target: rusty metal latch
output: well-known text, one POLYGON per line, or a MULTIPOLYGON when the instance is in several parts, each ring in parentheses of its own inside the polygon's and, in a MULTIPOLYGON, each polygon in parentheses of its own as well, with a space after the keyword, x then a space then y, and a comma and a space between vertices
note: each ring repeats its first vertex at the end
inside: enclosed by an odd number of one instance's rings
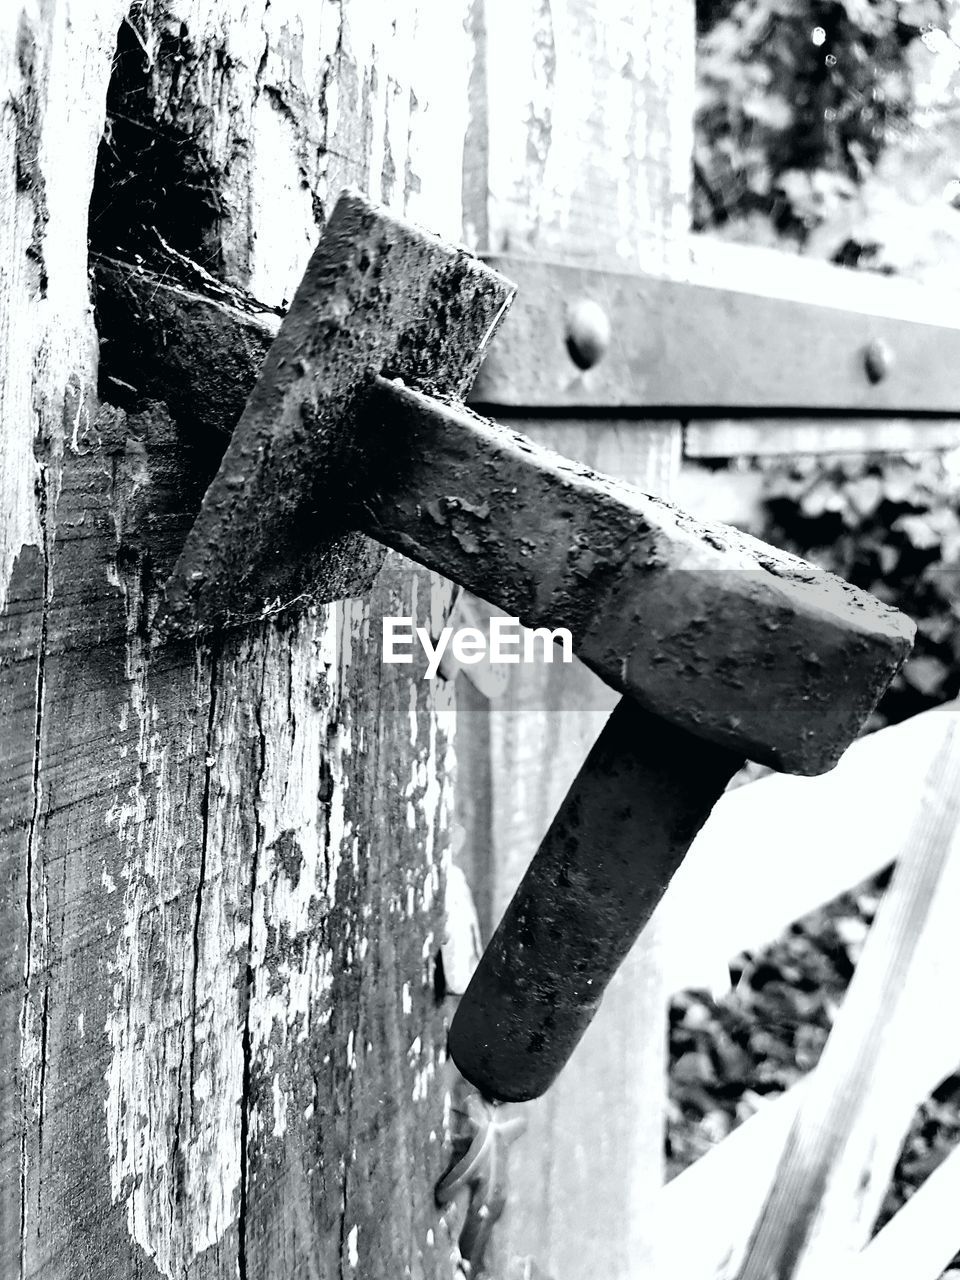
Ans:
MULTIPOLYGON (((829 770, 858 731, 910 648, 913 626, 904 616, 826 573, 723 526, 705 525, 663 502, 551 453, 460 404, 514 291, 503 277, 466 254, 346 193, 339 201, 270 351, 165 591, 160 633, 181 633, 262 616, 287 605, 363 591, 383 553, 362 534, 405 553, 531 625, 564 626, 582 660, 625 696, 590 754, 460 1002, 448 1037, 452 1058, 479 1094, 465 1106, 461 1150, 440 1186, 440 1198, 468 1185, 475 1203, 474 1238, 480 1251, 503 1194, 496 1165, 485 1161, 509 1136, 493 1103, 537 1097, 550 1085, 587 1028, 609 980, 653 910, 702 823, 745 755, 798 774, 829 770)), ((582 364, 604 336, 582 312, 578 348, 582 364)))

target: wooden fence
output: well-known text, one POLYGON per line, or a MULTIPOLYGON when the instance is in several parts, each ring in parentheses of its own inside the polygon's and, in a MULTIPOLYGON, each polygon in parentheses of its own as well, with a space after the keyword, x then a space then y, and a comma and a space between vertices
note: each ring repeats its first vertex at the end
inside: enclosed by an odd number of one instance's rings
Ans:
POLYGON ((960 959, 955 903, 960 899, 960 709, 954 704, 877 733, 854 746, 832 774, 812 779, 770 777, 725 795, 660 907, 667 971, 676 985, 701 986, 713 983, 729 955, 775 936, 788 922, 897 859, 896 869, 820 1062, 805 1080, 765 1107, 665 1188, 655 1212, 661 1234, 660 1258, 670 1258, 671 1274, 703 1280, 819 1280, 854 1276, 858 1280, 936 1280, 960 1246, 960 1223, 954 1210, 960 1182, 960 1152, 953 1153, 873 1241, 869 1239, 905 1134, 917 1105, 960 1063, 960 1024, 949 1015, 960 959), (729 914, 716 912, 716 883, 740 884, 729 914))

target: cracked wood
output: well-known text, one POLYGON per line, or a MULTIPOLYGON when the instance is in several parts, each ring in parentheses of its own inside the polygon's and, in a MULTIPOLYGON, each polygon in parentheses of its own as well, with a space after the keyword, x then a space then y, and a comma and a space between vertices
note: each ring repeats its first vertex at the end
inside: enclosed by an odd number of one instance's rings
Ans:
MULTIPOLYGON (((97 344, 112 322, 90 308, 85 216, 119 31, 138 85, 126 105, 158 139, 175 126, 210 191, 203 266, 276 309, 290 296, 335 192, 353 183, 455 238, 459 227, 459 158, 466 107, 455 70, 464 39, 456 6, 423 0, 396 19, 367 5, 259 0, 241 10, 221 0, 161 0, 149 6, 67 0, 52 6, 13 5, 0 21, 0 63, 9 91, 0 107, 0 426, 5 464, 0 472, 0 870, 0 1256, 30 1280, 173 1276, 186 1280, 403 1273, 420 1280, 449 1275, 458 1224, 436 1216, 431 1190, 442 1163, 444 1019, 433 993, 432 959, 440 943, 452 723, 448 693, 370 659, 364 638, 386 612, 439 626, 450 598, 444 584, 391 558, 368 604, 255 626, 212 647, 183 642, 154 653, 145 640, 145 618, 216 466, 234 395, 241 405, 258 366, 258 325, 216 382, 189 396, 158 379, 156 352, 126 350, 116 322, 98 374, 97 344), (447 66, 430 63, 422 31, 451 49, 447 66)), ((176 210, 177 173, 155 172, 176 210)), ((181 342, 176 354, 186 381, 191 350, 181 342)), ((158 315, 156 339, 177 339, 158 315)), ((124 199, 119 183, 96 208, 124 199)))

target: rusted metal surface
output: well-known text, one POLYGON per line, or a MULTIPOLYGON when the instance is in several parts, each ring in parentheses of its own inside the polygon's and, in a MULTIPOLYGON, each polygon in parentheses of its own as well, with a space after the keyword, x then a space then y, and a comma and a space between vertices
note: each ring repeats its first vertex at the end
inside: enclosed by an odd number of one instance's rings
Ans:
POLYGON ((355 195, 341 198, 270 352, 166 590, 167 626, 184 630, 238 620, 323 594, 353 594, 365 588, 380 555, 349 529, 361 529, 533 624, 569 627, 580 657, 613 687, 693 732, 789 772, 815 773, 833 766, 907 653, 913 629, 906 618, 831 575, 721 525, 701 524, 668 504, 593 473, 461 407, 403 386, 402 377, 444 395, 464 392, 485 342, 511 299, 509 284, 420 230, 388 217, 355 195))
MULTIPOLYGON (((900 614, 820 570, 720 525, 700 524, 671 505, 581 467, 462 407, 405 386, 400 371, 442 395, 451 376, 449 346, 469 337, 478 351, 509 300, 509 286, 457 264, 455 306, 425 333, 441 332, 433 348, 422 334, 430 296, 414 293, 420 348, 412 348, 403 276, 393 281, 399 317, 382 339, 379 253, 389 257, 398 232, 364 201, 343 198, 271 351, 167 589, 170 610, 190 627, 243 617, 240 601, 309 598, 315 588, 314 556, 329 536, 357 527, 520 617, 527 625, 569 628, 582 659, 611 685, 642 703, 622 702, 573 786, 461 1003, 451 1034, 452 1053, 464 1075, 493 1099, 538 1097, 557 1076, 595 1014, 602 993, 651 913, 697 831, 744 754, 796 773, 829 769, 857 732, 910 648, 913 625, 900 614), (281 537, 270 542, 275 513, 281 537)), ((411 228, 400 227, 405 270, 437 246, 411 228)), ((466 375, 448 389, 460 394, 473 371, 465 355, 466 375)))
POLYGON ((491 1098, 522 1101, 538 1097, 552 1084, 592 1020, 607 985, 651 915, 694 838, 743 757, 695 737, 624 699, 614 712, 571 789, 486 950, 453 1020, 449 1040, 450 1051, 461 1072, 491 1098))
POLYGON ((361 511, 366 531, 521 618, 528 626, 568 627, 578 655, 610 685, 687 730, 788 772, 818 773, 832 766, 855 735, 910 649, 914 626, 905 616, 814 566, 722 525, 700 523, 671 505, 584 468, 472 413, 379 379, 365 413, 372 473, 361 511))
POLYGON ((450 1034, 450 1051, 463 1074, 493 1100, 530 1100, 550 1087, 591 1022, 604 990, 657 905, 674 872, 744 754, 797 773, 829 769, 855 736, 910 648, 913 628, 908 619, 837 579, 723 526, 699 524, 674 508, 541 449, 521 435, 378 378, 366 424, 374 439, 391 442, 377 474, 375 443, 370 444, 371 490, 363 499, 364 526, 378 537, 515 613, 529 625, 568 626, 583 660, 614 686, 660 714, 621 702, 579 775, 484 955, 458 1010, 450 1034))
POLYGON ((371 205, 358 194, 344 193, 337 202, 252 392, 166 590, 162 625, 168 631, 185 632, 262 617, 294 602, 328 601, 365 592, 382 561, 382 552, 357 533, 347 533, 340 500, 360 464, 353 415, 371 372, 402 376, 429 390, 461 395, 471 386, 485 346, 511 301, 514 287, 469 254, 371 205))
POLYGON ((838 268, 819 299, 780 298, 701 283, 685 280, 576 266, 510 255, 492 255, 486 260, 518 283, 519 293, 508 331, 491 346, 470 398, 475 403, 503 409, 596 408, 686 414, 726 410, 955 415, 960 409, 960 325, 933 322, 914 304, 913 291, 889 281, 889 315, 865 312, 850 298, 849 274, 838 268), (604 313, 610 328, 609 347, 585 368, 570 351, 569 329, 589 303, 604 313), (912 301, 899 311, 904 294, 912 301))

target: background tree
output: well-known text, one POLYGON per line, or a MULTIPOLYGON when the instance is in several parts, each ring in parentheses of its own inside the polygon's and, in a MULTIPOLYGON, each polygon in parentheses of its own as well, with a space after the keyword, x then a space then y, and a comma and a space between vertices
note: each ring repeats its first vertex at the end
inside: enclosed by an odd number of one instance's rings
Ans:
MULTIPOLYGON (((882 157, 935 124, 917 113, 934 109, 939 126, 956 108, 943 93, 936 104, 924 101, 917 84, 928 78, 931 51, 948 52, 952 0, 724 0, 719 5, 703 0, 698 4, 698 92, 694 173, 694 221, 698 229, 711 229, 751 241, 785 240, 808 249, 823 225, 841 226, 853 210, 864 221, 863 196, 882 157)), ((824 255, 846 263, 876 262, 881 245, 850 235, 827 245, 823 236, 817 243, 824 255)))

